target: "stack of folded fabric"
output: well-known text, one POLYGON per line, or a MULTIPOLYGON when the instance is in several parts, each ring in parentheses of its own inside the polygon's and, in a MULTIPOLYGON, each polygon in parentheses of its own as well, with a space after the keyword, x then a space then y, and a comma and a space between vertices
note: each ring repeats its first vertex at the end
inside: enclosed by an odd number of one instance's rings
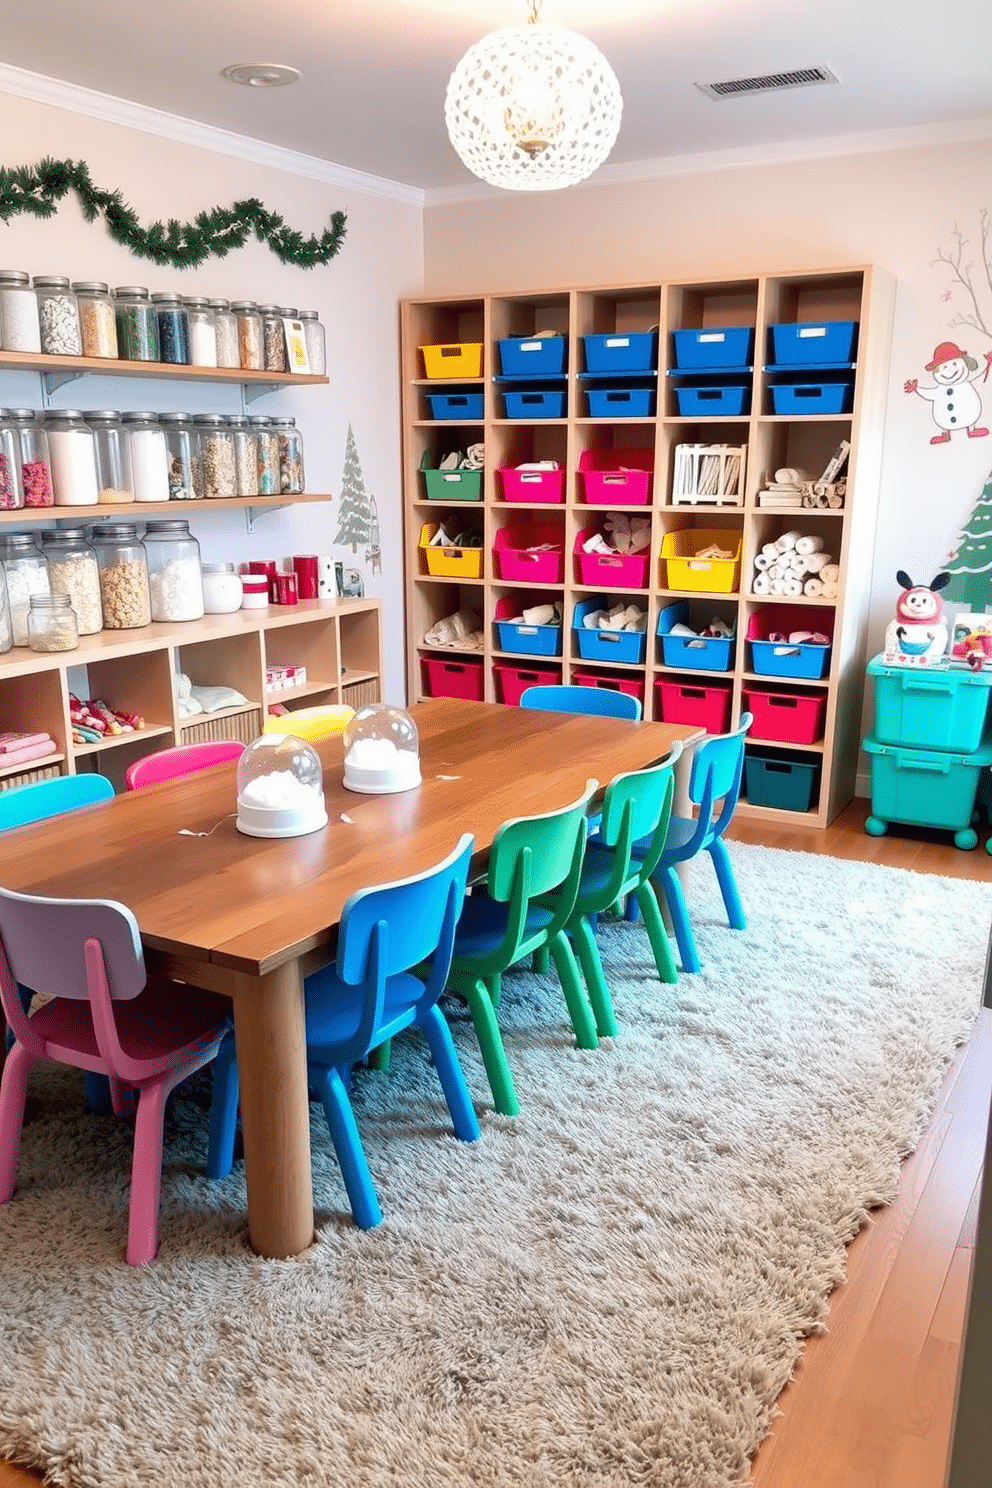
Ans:
POLYGON ((475 443, 468 446, 465 452, 458 450, 452 451, 443 456, 438 465, 438 469, 448 471, 460 469, 473 470, 480 470, 484 468, 484 445, 480 443, 475 443))
POLYGON ((429 541, 428 546, 451 548, 457 547, 464 548, 481 548, 483 541, 483 533, 479 530, 468 530, 451 536, 443 524, 438 526, 436 533, 429 541))
POLYGON ((427 646, 444 647, 459 650, 483 650, 484 640, 481 618, 471 609, 461 609, 455 613, 438 621, 425 633, 424 642, 427 646))
POLYGON ((632 516, 622 513, 609 513, 603 519, 602 530, 583 542, 583 552, 609 554, 613 553, 628 554, 642 551, 651 544, 651 523, 649 517, 632 516))
POLYGON ((707 638, 726 639, 733 638, 735 631, 734 625, 729 623, 719 616, 714 616, 708 624, 701 629, 697 630, 682 622, 677 622, 672 625, 670 634, 684 638, 707 638))
POLYGON ((627 605, 615 604, 609 611, 602 609, 586 613, 583 617, 583 627, 591 629, 616 630, 634 632, 644 632, 647 627, 647 612, 634 604, 627 605))
POLYGON ((57 753, 57 745, 48 733, 7 732, 0 734, 0 767, 4 768, 57 753))
POLYGON ((537 626, 541 625, 558 626, 562 625, 563 609, 561 602, 557 601, 522 609, 520 616, 506 618, 508 624, 522 624, 530 626, 537 626))

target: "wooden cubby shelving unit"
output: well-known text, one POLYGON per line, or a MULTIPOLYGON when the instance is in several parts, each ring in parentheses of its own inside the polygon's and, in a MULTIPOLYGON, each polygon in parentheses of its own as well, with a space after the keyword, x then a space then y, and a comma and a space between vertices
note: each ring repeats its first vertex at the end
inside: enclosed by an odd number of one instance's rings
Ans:
POLYGON ((645 718, 661 717, 658 681, 729 686, 733 719, 740 715, 744 688, 811 690, 825 699, 822 738, 810 745, 753 740, 762 753, 807 754, 819 767, 810 808, 802 812, 741 801, 741 813, 772 822, 826 826, 854 795, 858 756, 867 607, 876 515, 885 389, 894 292, 891 277, 869 265, 697 281, 410 299, 402 303, 403 469, 409 697, 425 697, 424 657, 470 660, 477 653, 427 646, 423 637, 435 622, 463 606, 475 610, 483 621, 483 697, 500 702, 495 664, 545 671, 564 683, 582 671, 636 678, 643 688, 645 718), (577 472, 583 451, 614 450, 621 466, 623 450, 654 450, 651 504, 613 508, 629 515, 650 515, 652 527, 647 584, 633 591, 584 584, 573 549, 578 532, 599 522, 611 505, 588 506, 577 472), (772 412, 769 326, 819 320, 859 322, 850 413, 786 415, 772 412), (747 368, 750 410, 735 416, 681 416, 678 411, 672 331, 753 326, 754 362, 747 368), (588 417, 583 379, 582 336, 640 333, 658 327, 657 411, 646 417, 588 417), (496 375, 500 370, 497 341, 551 330, 567 337, 567 397, 561 418, 507 419, 496 375), (756 675, 745 638, 750 615, 759 607, 799 604, 813 632, 826 611, 834 621, 829 670, 821 680, 756 675), (822 536, 841 572, 836 599, 782 599, 752 594, 753 561, 763 544, 791 528, 822 536), (741 536, 740 582, 734 593, 669 590, 660 551, 665 533, 681 528, 730 529, 741 536), (644 664, 592 662, 579 657, 572 625, 574 605, 596 593, 637 600, 649 612, 644 664), (746 445, 744 500, 740 506, 675 505, 671 499, 676 448, 680 444, 746 445), (666 667, 656 626, 661 608, 688 599, 700 625, 716 614, 734 623, 737 639, 727 672, 666 667), (564 576, 560 584, 520 585, 497 577, 492 544, 501 527, 531 520, 557 525, 564 547, 564 576), (497 600, 522 588, 563 603, 562 653, 557 658, 501 652, 494 620, 497 600), (801 467, 817 478, 842 439, 850 441, 845 502, 842 510, 779 510, 758 506, 757 493, 781 466, 801 467), (483 560, 479 579, 430 576, 419 545, 421 527, 447 515, 457 525, 483 529, 483 560), (420 463, 475 442, 486 447, 481 503, 428 500, 420 463), (561 505, 505 502, 496 470, 543 458, 556 460, 566 471, 561 505), (427 380, 420 346, 482 343, 482 376, 427 380), (449 388, 483 395, 483 417, 464 421, 432 419, 427 394, 449 388))

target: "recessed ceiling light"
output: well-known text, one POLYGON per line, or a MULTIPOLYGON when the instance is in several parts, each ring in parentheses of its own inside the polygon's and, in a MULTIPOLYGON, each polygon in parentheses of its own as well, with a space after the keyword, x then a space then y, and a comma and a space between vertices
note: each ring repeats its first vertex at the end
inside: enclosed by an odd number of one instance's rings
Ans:
POLYGON ((297 82, 301 75, 300 70, 287 65, 265 62, 252 62, 230 65, 222 69, 221 75, 233 82, 250 87, 262 88, 283 86, 297 82))

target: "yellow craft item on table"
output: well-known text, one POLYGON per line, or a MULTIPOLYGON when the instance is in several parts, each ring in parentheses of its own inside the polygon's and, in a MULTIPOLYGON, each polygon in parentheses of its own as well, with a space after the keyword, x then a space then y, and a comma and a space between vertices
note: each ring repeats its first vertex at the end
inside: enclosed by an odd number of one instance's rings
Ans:
POLYGON ((326 705, 290 711, 279 715, 270 715, 265 721, 263 732, 290 734, 311 742, 341 734, 354 715, 354 709, 347 705, 326 705))

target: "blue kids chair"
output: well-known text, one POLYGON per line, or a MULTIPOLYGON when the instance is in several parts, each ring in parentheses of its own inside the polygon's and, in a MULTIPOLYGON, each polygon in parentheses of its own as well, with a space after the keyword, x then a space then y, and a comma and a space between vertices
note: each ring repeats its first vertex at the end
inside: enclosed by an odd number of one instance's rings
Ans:
MULTIPOLYGON (((336 962, 306 978, 304 989, 309 1086, 320 1096, 356 1223, 365 1230, 381 1223, 382 1215, 348 1094, 351 1068, 371 1051, 411 1025, 423 1029, 450 1112, 456 1136, 468 1142, 479 1139, 480 1128, 445 1018, 437 1004, 449 972, 457 921, 463 905, 474 837, 464 834, 451 854, 435 867, 410 878, 360 890, 348 899, 342 911, 336 962), (433 964, 426 984, 410 971, 433 956, 433 964)), ((207 1172, 211 1178, 223 1178, 232 1168, 238 1098, 238 1081, 234 1035, 227 1035, 215 1067, 207 1172)))
POLYGON ((519 706, 530 709, 622 718, 638 721, 642 715, 641 703, 637 697, 607 688, 570 684, 558 685, 529 686, 520 696, 519 706))

